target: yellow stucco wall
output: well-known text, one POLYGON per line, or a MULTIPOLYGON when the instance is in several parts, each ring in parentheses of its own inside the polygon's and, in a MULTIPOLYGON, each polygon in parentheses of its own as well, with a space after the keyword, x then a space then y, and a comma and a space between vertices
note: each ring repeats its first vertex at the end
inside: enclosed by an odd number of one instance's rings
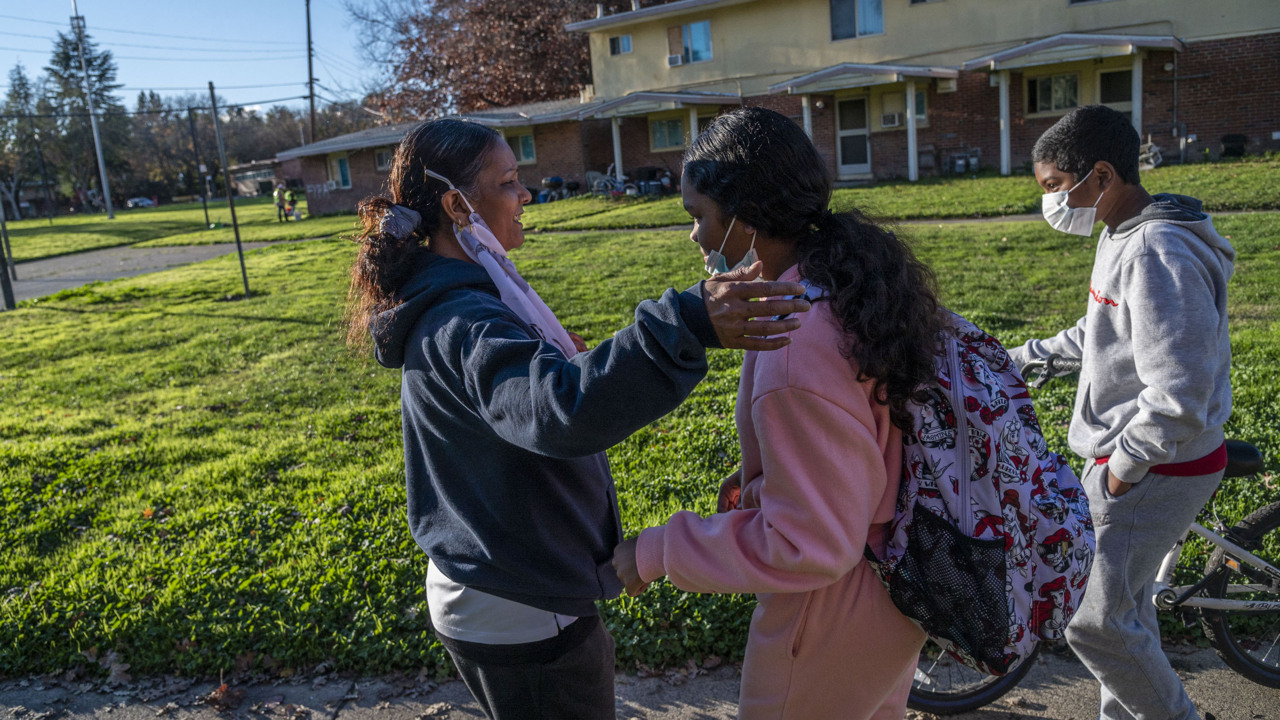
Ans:
MULTIPOLYGON (((597 97, 610 98, 645 90, 692 90, 762 95, 771 84, 843 62, 958 66, 962 62, 1024 42, 1067 32, 1174 35, 1188 42, 1280 30, 1280 0, 1225 0, 1216 4, 1195 0, 1105 0, 1073 5, 1064 0, 941 0, 913 5, 906 0, 883 0, 884 34, 832 41, 830 35, 829 0, 758 0, 743 4, 590 32, 594 90, 597 97), (667 27, 710 20, 713 60, 667 68, 667 27), (632 36, 632 53, 609 56, 609 37, 626 34, 632 36)), ((1082 98, 1094 97, 1084 92, 1083 82, 1094 83, 1091 73, 1081 73, 1082 98)))

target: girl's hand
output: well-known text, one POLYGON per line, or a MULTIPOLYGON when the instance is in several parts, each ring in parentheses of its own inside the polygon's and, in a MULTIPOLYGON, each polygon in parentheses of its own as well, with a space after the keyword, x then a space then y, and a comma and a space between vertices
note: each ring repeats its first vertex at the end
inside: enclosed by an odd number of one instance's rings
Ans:
POLYGON ((1122 481, 1113 473, 1108 468, 1108 490, 1111 495, 1116 498, 1120 497, 1127 493, 1132 488, 1132 484, 1122 481))
POLYGON ((589 348, 582 337, 576 333, 566 331, 578 352, 586 352, 589 348))
POLYGON ((740 468, 725 478, 720 485, 716 512, 723 513, 739 508, 742 488, 741 469, 740 468))
POLYGON ((623 583, 627 593, 633 597, 638 596, 646 590, 649 584, 641 579, 638 570, 636 552, 639 538, 631 538, 625 540, 615 548, 612 564, 619 578, 623 583))

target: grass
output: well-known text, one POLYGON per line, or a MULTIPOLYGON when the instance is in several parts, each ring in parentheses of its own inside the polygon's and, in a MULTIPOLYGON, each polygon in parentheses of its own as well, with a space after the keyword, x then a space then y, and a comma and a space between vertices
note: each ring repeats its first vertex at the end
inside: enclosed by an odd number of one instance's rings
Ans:
MULTIPOLYGON (((421 666, 448 673, 448 660, 429 630, 421 583, 427 564, 405 528, 402 448, 399 424, 399 375, 342 348, 339 320, 352 245, 332 238, 253 251, 246 258, 256 295, 239 299, 239 270, 234 256, 140 277, 66 291, 0 315, 0 332, 11 339, 0 356, 0 544, 0 676, 97 668, 83 653, 117 652, 134 674, 211 674, 239 667, 288 673, 326 661, 336 668, 368 673, 421 666)), ((1039 222, 906 227, 904 231, 938 272, 947 304, 1012 344, 1068 326, 1083 309, 1093 251, 1090 239, 1062 235, 1039 222)), ((532 236, 515 255, 523 271, 568 327, 596 344, 629 321, 635 304, 669 286, 686 287, 701 277, 700 262, 683 231, 532 236)), ((628 534, 682 510, 712 511, 718 480, 739 461, 732 415, 740 353, 712 352, 710 375, 683 406, 609 451, 628 534)), ((1217 225, 1240 252, 1231 294, 1235 413, 1228 433, 1263 447, 1271 475, 1263 482, 1229 482, 1218 496, 1218 511, 1229 521, 1280 495, 1276 449, 1280 447, 1280 292, 1280 249, 1272 235, 1279 213, 1222 217, 1217 225)), ((624 666, 672 664, 703 655, 740 658, 750 620, 751 598, 689 595, 663 582, 638 599, 617 599, 602 606, 624 666)), ((1063 450, 1073 385, 1063 381, 1038 394, 1037 402, 1052 445, 1063 450)))
MULTIPOLYGON (((125 245, 151 247, 169 245, 189 245, 234 242, 229 209, 224 201, 210 204, 208 210, 210 222, 221 226, 216 229, 206 229, 202 205, 194 203, 147 208, 118 210, 113 221, 102 215, 88 215, 56 217, 51 226, 46 219, 31 219, 8 223, 14 259, 21 262, 125 245)), ((332 235, 349 229, 354 224, 354 217, 341 215, 307 219, 303 203, 305 221, 298 223, 279 223, 276 219, 276 209, 270 198, 240 198, 235 201, 242 241, 299 239, 332 235)))
MULTIPOLYGON (((891 221, 930 218, 990 217, 1040 212, 1040 191, 1028 174, 1005 177, 985 175, 971 178, 926 178, 917 182, 887 181, 869 187, 836 189, 832 204, 837 210, 857 206, 873 216, 891 221)), ((1244 161, 1160 167, 1142 174, 1142 182, 1149 191, 1181 193, 1202 199, 1208 211, 1280 209, 1280 184, 1274 181, 1280 173, 1280 159, 1264 158, 1244 161)), ((678 196, 653 200, 631 200, 620 206, 610 206, 607 198, 592 198, 586 201, 574 200, 562 209, 557 207, 565 202, 531 206, 525 212, 531 227, 546 230, 571 230, 663 227, 690 224, 678 196)))

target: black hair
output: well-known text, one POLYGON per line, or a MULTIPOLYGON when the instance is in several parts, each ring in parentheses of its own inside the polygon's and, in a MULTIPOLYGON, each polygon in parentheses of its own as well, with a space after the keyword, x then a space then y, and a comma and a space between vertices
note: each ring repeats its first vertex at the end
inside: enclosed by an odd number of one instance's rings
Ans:
POLYGON ((832 192, 832 175, 811 141, 795 122, 774 111, 748 106, 717 117, 693 142, 684 158, 684 181, 714 201, 723 217, 735 216, 775 240, 794 242, 802 276, 829 292, 825 297, 848 340, 839 350, 857 363, 861 380, 874 380, 876 400, 889 406, 892 420, 899 427, 910 431, 912 424, 906 406, 922 383, 935 377, 934 359, 944 322, 933 273, 896 234, 876 224, 856 209, 834 214, 828 210, 832 192))
POLYGON ((442 198, 449 188, 444 182, 426 175, 428 169, 447 178, 463 193, 472 196, 479 173, 490 153, 501 141, 501 136, 494 130, 477 123, 451 118, 425 122, 412 129, 397 147, 383 194, 365 198, 358 207, 362 229, 354 239, 361 245, 350 271, 351 282, 346 311, 348 344, 359 347, 369 342, 368 330, 374 314, 395 306, 399 301, 398 292, 412 276, 427 249, 423 243, 442 225, 449 222, 442 205, 442 198), (403 239, 381 231, 383 215, 394 203, 419 212, 422 219, 416 232, 403 239))
POLYGON ((1128 184, 1140 184, 1138 165, 1141 139, 1129 118, 1117 110, 1101 105, 1090 105, 1074 108, 1042 134, 1033 147, 1032 160, 1036 163, 1052 163, 1058 170, 1073 175, 1077 182, 1084 178, 1097 162, 1106 161, 1112 165, 1121 179, 1128 184))

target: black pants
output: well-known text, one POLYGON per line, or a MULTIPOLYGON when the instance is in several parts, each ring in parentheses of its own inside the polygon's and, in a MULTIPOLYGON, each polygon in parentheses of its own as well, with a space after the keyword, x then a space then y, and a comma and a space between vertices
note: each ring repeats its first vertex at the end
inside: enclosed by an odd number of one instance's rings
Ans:
POLYGON ((576 620, 554 638, 526 644, 496 645, 465 642, 437 636, 448 651, 463 680, 490 720, 615 720, 614 681, 615 655, 613 641, 597 615, 576 620))

